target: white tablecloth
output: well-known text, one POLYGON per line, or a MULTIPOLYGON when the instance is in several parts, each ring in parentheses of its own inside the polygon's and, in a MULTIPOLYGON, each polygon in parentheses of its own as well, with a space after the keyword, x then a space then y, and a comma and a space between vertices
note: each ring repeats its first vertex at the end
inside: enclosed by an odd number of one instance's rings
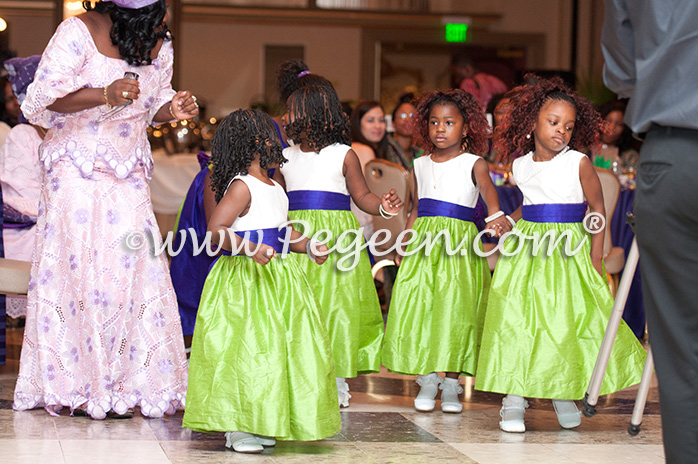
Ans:
POLYGON ((199 173, 200 169, 196 154, 189 153, 169 155, 163 150, 153 151, 154 169, 150 184, 151 198, 154 212, 159 214, 176 215, 185 196, 195 176, 199 173))

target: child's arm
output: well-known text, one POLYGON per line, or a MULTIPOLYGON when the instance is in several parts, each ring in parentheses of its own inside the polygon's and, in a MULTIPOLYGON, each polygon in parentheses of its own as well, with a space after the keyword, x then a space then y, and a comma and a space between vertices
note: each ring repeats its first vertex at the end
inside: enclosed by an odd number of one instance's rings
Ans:
POLYGON ((599 274, 603 276, 602 263, 604 239, 604 230, 607 225, 605 222, 606 217, 601 184, 592 164, 592 163, 587 157, 583 157, 580 163, 580 179, 583 192, 588 204, 590 212, 599 214, 604 220, 603 227, 592 221, 587 221, 587 227, 592 228, 591 243, 591 257, 593 266, 599 274))
POLYGON ((326 245, 318 243, 312 244, 310 238, 304 236, 294 228, 290 226, 292 230, 290 238, 290 250, 296 253, 307 253, 311 260, 318 264, 322 264, 326 261, 328 253, 328 248, 326 245))
POLYGON ((394 215, 399 212, 403 204, 402 200, 398 197, 395 190, 391 189, 389 193, 384 193, 381 198, 372 193, 367 187, 363 172, 358 158, 354 150, 350 149, 346 154, 343 167, 343 175, 345 176, 347 188, 353 200, 360 209, 369 214, 375 215, 379 215, 381 205, 387 213, 394 215))
MULTIPOLYGON (((487 163, 484 159, 478 159, 473 166, 473 172, 476 183, 487 207, 488 215, 489 216, 501 211, 497 192, 489 173, 489 167, 487 163)), ((495 234, 498 237, 512 229, 512 225, 504 213, 499 216, 486 223, 486 229, 492 230, 495 234)))
MULTIPOLYGON (((412 203, 412 208, 409 215, 408 219, 406 223, 405 230, 411 229, 418 215, 418 195, 415 193, 418 192, 418 187, 414 169, 413 167, 410 172, 412 183, 414 187, 415 196, 412 203)), ((405 249, 403 244, 409 234, 406 234, 401 242, 396 244, 396 252, 395 262, 398 267, 401 263, 405 249)))
POLYGON ((246 184, 240 180, 235 180, 213 211, 208 224, 208 230, 211 234, 211 241, 216 245, 230 251, 234 249, 238 250, 242 253, 250 252, 249 256, 256 262, 263 265, 268 263, 276 254, 274 249, 265 244, 242 246, 244 239, 230 230, 233 223, 238 217, 247 213, 251 202, 251 194, 246 184))

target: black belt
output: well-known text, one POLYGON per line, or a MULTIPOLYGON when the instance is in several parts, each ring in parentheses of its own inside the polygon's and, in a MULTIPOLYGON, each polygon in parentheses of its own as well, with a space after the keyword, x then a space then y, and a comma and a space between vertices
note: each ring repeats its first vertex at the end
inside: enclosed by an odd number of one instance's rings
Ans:
POLYGON ((640 141, 645 141, 646 135, 650 132, 660 132, 664 133, 668 135, 685 135, 694 137, 698 135, 698 129, 686 128, 682 127, 670 126, 663 126, 658 124, 652 123, 648 131, 641 133, 633 133, 633 137, 640 141))

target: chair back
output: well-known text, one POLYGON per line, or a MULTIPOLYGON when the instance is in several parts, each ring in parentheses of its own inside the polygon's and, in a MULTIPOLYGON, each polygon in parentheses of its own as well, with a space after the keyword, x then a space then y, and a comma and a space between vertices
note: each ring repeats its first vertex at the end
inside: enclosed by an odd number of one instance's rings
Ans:
MULTIPOLYGON (((365 168, 365 176, 367 185, 370 191, 380 197, 384 193, 388 192, 391 189, 395 189, 398 195, 404 204, 398 215, 389 220, 379 216, 373 216, 373 226, 375 232, 384 229, 390 232, 390 240, 384 244, 376 247, 378 250, 386 250, 394 245, 398 235, 405 229, 407 220, 410 192, 410 174, 405 168, 401 166, 382 159, 375 159, 368 162, 365 168)), ((385 238, 381 235, 379 241, 385 238)))
POLYGON ((601 183, 604 202, 606 225, 603 252, 604 257, 608 255, 612 248, 611 233, 611 223, 620 193, 620 184, 617 178, 611 171, 605 169, 594 167, 601 183))

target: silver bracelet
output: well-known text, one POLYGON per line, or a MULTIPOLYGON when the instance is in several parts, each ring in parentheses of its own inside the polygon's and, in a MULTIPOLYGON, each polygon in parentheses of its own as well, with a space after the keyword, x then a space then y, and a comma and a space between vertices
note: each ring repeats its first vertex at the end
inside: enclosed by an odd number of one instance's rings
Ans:
POLYGON ((379 207, 379 212, 381 216, 385 219, 391 219, 396 216, 397 216, 398 213, 390 213, 386 211, 381 203, 379 207))
POLYGON ((506 214, 501 210, 485 218, 485 222, 488 223, 495 219, 496 219, 506 214))

